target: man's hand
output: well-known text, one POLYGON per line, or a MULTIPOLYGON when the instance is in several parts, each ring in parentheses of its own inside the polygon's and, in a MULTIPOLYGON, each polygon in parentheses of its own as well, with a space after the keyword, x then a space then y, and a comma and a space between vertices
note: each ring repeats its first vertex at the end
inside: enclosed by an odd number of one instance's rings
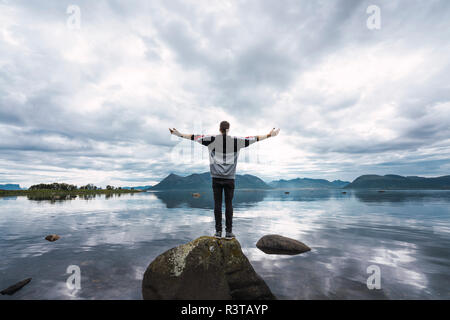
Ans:
POLYGON ((279 128, 277 129, 273 128, 270 132, 268 136, 270 137, 274 137, 277 136, 280 130, 279 128))
POLYGON ((182 135, 177 129, 173 128, 169 128, 170 133, 179 137, 183 136, 182 135))

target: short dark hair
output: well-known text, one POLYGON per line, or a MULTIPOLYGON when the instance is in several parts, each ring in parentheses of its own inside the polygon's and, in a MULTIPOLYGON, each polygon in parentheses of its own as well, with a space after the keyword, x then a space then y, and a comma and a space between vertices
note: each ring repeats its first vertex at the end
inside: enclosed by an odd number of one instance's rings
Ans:
POLYGON ((223 134, 225 134, 227 129, 231 128, 230 127, 230 126, 229 122, 225 121, 222 121, 220 124, 220 132, 223 134))

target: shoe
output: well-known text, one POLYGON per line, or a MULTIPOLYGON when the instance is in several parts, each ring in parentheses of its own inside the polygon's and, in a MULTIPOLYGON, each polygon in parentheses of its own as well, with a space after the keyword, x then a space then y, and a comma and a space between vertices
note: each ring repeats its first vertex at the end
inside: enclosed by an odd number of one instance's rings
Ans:
POLYGON ((227 239, 231 239, 235 238, 235 235, 231 232, 226 232, 226 234, 225 238, 227 239))
POLYGON ((222 236, 222 231, 216 231, 216 233, 214 235, 215 238, 221 238, 222 236))

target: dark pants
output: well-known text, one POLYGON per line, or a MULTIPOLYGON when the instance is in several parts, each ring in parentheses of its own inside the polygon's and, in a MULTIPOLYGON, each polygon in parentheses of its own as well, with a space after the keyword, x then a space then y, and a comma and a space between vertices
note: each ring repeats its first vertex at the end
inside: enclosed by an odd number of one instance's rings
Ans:
POLYGON ((232 224, 233 212, 232 201, 234 193, 235 181, 234 179, 212 178, 212 185, 214 196, 214 205, 215 225, 216 231, 222 231, 222 191, 224 191, 225 197, 225 205, 226 227, 226 232, 232 232, 232 224))

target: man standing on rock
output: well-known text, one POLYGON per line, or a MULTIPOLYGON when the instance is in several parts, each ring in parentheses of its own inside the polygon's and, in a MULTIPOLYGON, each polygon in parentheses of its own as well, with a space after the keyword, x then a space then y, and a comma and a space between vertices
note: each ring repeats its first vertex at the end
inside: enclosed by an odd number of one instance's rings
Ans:
POLYGON ((212 185, 214 196, 214 204, 215 226, 216 232, 214 236, 218 238, 222 237, 222 193, 224 190, 225 198, 226 234, 226 238, 231 239, 236 236, 232 233, 232 222, 233 212, 232 201, 234 193, 236 167, 240 149, 247 147, 253 143, 277 136, 280 130, 273 128, 269 134, 263 135, 243 137, 228 136, 230 125, 227 121, 221 121, 219 130, 222 133, 218 135, 208 135, 182 134, 174 128, 170 129, 170 133, 183 138, 195 141, 209 148, 210 171, 212 179, 212 185))

